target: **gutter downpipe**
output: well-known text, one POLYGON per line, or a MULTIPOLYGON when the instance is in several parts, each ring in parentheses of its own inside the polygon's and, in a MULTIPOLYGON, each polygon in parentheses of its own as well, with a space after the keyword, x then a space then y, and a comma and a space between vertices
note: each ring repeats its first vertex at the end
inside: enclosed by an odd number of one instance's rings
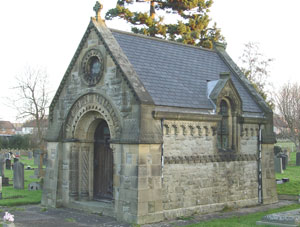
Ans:
POLYGON ((262 156, 262 135, 261 124, 259 124, 258 142, 258 158, 257 162, 258 166, 258 202, 261 204, 263 204, 263 198, 262 181, 262 160, 261 162, 262 156))
POLYGON ((164 118, 161 118, 161 122, 162 138, 161 153, 161 169, 162 183, 163 183, 164 176, 163 176, 164 160, 164 142, 163 138, 164 134, 164 118))

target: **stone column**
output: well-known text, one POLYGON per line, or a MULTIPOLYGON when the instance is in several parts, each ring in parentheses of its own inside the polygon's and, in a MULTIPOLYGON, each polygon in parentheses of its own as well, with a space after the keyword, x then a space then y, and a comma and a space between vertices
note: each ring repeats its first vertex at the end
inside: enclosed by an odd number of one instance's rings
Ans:
POLYGON ((79 162, 78 158, 79 150, 78 146, 73 146, 71 147, 70 158, 70 197, 77 201, 78 197, 78 183, 79 175, 78 171, 79 167, 79 162))
POLYGON ((81 153, 80 151, 81 157, 81 180, 80 184, 81 192, 80 197, 83 199, 87 199, 89 195, 89 152, 90 150, 88 146, 85 146, 81 148, 81 153))

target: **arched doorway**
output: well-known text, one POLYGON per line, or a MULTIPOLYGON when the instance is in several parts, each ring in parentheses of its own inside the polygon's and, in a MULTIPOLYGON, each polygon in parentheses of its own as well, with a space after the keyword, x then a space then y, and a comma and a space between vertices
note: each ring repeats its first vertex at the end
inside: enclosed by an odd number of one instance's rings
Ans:
POLYGON ((101 200, 105 199, 112 200, 113 198, 113 153, 110 147, 110 133, 109 128, 106 121, 102 120, 98 125, 95 131, 94 138, 94 179, 93 198, 96 200, 101 200))

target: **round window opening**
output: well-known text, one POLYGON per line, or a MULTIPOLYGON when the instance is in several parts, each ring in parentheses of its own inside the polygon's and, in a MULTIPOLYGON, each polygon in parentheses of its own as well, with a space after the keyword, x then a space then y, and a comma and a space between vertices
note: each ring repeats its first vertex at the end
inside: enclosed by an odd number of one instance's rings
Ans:
POLYGON ((91 77, 96 78, 99 73, 100 73, 101 69, 101 63, 100 63, 98 58, 94 56, 95 57, 91 57, 89 63, 89 75, 90 73, 91 77))
POLYGON ((102 57, 99 51, 93 49, 86 53, 85 57, 83 58, 82 65, 83 73, 83 77, 86 83, 90 86, 96 85, 100 80, 103 72, 103 62, 102 57))

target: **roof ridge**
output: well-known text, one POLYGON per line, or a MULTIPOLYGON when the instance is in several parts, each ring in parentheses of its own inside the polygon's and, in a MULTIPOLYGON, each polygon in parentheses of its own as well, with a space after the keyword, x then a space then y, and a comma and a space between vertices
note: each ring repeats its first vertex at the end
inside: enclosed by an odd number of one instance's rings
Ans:
POLYGON ((193 48, 202 50, 215 53, 217 52, 213 49, 209 49, 198 46, 191 45, 178 42, 170 40, 166 40, 158 37, 153 37, 145 35, 139 34, 134 33, 120 30, 112 28, 108 28, 111 32, 115 32, 127 35, 138 37, 146 39, 148 39, 156 41, 164 42, 172 44, 175 44, 181 46, 193 48))

